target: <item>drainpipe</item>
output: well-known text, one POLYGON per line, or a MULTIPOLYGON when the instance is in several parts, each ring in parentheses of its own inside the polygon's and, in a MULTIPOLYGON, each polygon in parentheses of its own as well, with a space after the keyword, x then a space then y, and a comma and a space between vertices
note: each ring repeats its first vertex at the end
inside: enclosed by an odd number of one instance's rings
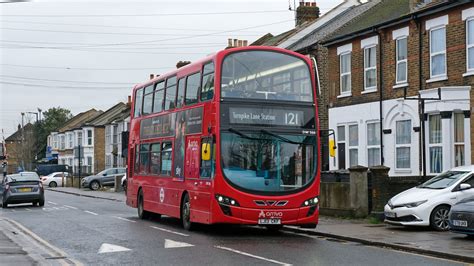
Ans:
MULTIPOLYGON (((425 130, 426 132, 425 123, 425 100, 421 99, 420 93, 418 93, 421 100, 419 109, 420 115, 420 132, 419 136, 420 150, 421 164, 419 168, 422 170, 423 175, 423 181, 426 181, 426 172, 427 168, 426 161, 426 145, 425 130)), ((418 60, 419 64, 418 69, 419 72, 418 89, 420 92, 422 90, 423 82, 423 76, 422 69, 423 55, 422 57, 423 48, 422 50, 423 43, 422 24, 419 18, 416 15, 413 17, 416 23, 418 30, 418 46, 419 50, 418 52, 419 56, 418 60)))
POLYGON ((380 130, 380 164, 384 166, 384 155, 383 134, 383 85, 384 87, 383 78, 383 61, 382 57, 383 53, 383 42, 382 37, 379 30, 376 30, 379 42, 379 57, 378 55, 379 61, 379 74, 378 72, 379 78, 379 108, 380 130))

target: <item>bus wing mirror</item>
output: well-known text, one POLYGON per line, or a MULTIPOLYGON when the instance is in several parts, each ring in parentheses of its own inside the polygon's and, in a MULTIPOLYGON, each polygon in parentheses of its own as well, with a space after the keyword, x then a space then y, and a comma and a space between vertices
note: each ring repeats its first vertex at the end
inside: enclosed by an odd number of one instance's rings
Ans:
POLYGON ((329 142, 329 153, 330 157, 335 157, 336 152, 336 148, 334 139, 330 139, 329 142))
POLYGON ((201 155, 201 159, 204 161, 209 161, 211 158, 211 147, 210 143, 202 143, 201 155))

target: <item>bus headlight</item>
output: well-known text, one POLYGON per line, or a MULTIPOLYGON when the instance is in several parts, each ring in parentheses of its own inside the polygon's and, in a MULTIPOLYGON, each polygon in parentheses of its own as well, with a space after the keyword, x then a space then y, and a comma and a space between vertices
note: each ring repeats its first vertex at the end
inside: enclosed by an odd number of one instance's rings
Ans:
POLYGON ((220 205, 236 206, 240 206, 238 202, 235 200, 229 197, 221 195, 216 194, 215 196, 217 200, 220 205))
POLYGON ((302 205, 301 206, 301 207, 305 207, 314 206, 318 205, 319 201, 319 198, 317 197, 315 197, 304 201, 302 205))

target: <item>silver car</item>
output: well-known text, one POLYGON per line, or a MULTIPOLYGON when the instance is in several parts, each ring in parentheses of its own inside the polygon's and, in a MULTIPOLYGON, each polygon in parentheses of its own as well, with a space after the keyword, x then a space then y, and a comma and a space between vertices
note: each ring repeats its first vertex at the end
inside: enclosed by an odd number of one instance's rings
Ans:
POLYGON ((6 177, 3 183, 2 204, 2 208, 7 208, 8 204, 31 203, 35 206, 39 205, 44 206, 45 199, 44 196, 44 190, 43 185, 37 173, 33 172, 21 172, 21 173, 9 175, 6 177))
POLYGON ((126 168, 110 168, 102 171, 95 175, 88 176, 82 179, 81 182, 81 186, 84 188, 89 188, 92 190, 96 190, 104 186, 114 186, 115 184, 115 178, 118 176, 122 177, 126 172, 126 168))

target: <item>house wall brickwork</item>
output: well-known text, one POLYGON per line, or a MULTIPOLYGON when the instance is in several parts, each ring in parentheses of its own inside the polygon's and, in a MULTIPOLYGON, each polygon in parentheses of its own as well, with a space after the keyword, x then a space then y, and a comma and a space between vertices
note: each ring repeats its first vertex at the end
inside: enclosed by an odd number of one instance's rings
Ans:
POLYGON ((94 130, 94 152, 95 168, 94 170, 96 173, 101 171, 105 169, 105 127, 95 127, 94 130))

